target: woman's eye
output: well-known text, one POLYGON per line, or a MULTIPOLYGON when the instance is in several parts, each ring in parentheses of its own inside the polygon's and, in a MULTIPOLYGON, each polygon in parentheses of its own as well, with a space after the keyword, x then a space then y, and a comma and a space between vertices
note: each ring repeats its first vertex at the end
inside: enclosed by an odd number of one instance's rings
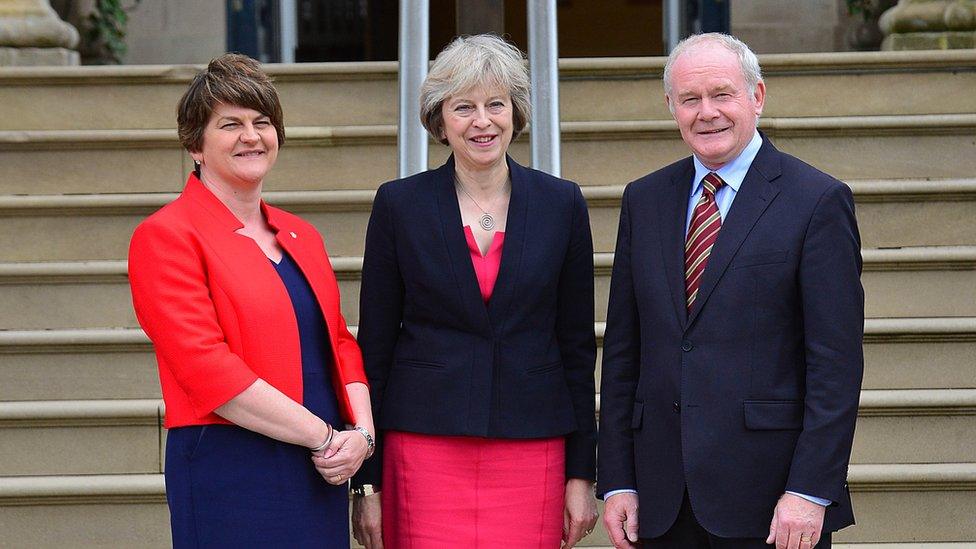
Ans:
POLYGON ((231 129, 237 127, 238 124, 234 123, 227 123, 219 127, 222 129, 231 129))
POLYGON ((270 126, 270 122, 266 120, 260 120, 256 122, 255 121, 255 126, 264 127, 270 126))
POLYGON ((472 107, 469 105, 459 105, 455 107, 455 111, 463 112, 471 110, 472 107))

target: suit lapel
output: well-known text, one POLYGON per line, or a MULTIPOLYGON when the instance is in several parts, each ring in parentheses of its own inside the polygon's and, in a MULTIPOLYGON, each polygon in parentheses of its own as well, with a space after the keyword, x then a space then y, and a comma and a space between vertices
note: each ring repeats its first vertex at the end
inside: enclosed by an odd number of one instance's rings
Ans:
POLYGON ((659 220, 661 224, 663 261, 679 325, 686 326, 687 317, 686 296, 684 270, 684 256, 685 228, 688 204, 694 172, 693 164, 689 158, 685 170, 678 170, 678 174, 666 187, 666 191, 659 204, 659 220))
POLYGON ((294 261, 310 286, 325 320, 330 339, 335 346, 336 342, 334 336, 339 325, 338 286, 331 265, 321 260, 326 256, 314 250, 315 235, 305 234, 304 227, 294 227, 272 209, 262 202, 262 208, 269 224, 276 233, 276 240, 282 248, 294 261))
POLYGON ((513 297, 523 253, 529 200, 528 196, 531 191, 528 172, 510 158, 507 158, 512 187, 508 210, 500 268, 488 307, 491 323, 497 330, 501 325, 513 297))
POLYGON ((438 211, 438 215, 450 262, 459 289, 461 302, 468 311, 469 317, 486 329, 490 329, 490 322, 487 310, 483 302, 464 232, 454 184, 454 160, 452 155, 445 164, 432 173, 438 211))
POLYGON ((213 248, 218 256, 226 259, 228 265, 233 265, 243 273, 247 273, 255 287, 267 287, 277 279, 277 275, 269 260, 253 240, 236 232, 244 226, 238 218, 208 189, 191 173, 183 194, 193 205, 193 215, 191 219, 195 226, 212 239, 213 248))
POLYGON ((780 190, 771 181, 780 175, 778 152, 766 139, 753 162, 735 198, 719 233, 708 260, 696 300, 689 314, 688 325, 690 326, 695 320, 741 245, 757 221, 780 190))

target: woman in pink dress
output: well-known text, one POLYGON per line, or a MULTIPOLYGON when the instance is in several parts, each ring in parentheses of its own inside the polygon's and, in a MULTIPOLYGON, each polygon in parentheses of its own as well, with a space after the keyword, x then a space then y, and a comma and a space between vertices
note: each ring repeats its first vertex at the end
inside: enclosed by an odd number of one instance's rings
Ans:
POLYGON ((586 206, 578 185, 519 165, 506 152, 529 120, 529 80, 521 52, 495 35, 456 38, 436 59, 422 88, 421 120, 432 136, 453 150, 442 167, 382 185, 377 192, 367 232, 362 279, 359 335, 380 435, 376 454, 353 480, 355 537, 368 548, 540 548, 571 547, 591 531, 598 517, 591 486, 595 475, 595 354, 592 243, 586 206))

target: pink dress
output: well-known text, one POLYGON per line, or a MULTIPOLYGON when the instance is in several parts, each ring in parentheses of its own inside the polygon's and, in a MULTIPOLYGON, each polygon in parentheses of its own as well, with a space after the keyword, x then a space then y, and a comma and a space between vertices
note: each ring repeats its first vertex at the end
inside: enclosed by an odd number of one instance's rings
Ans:
MULTIPOLYGON (((381 490, 384 546, 388 549, 446 549, 467 548, 550 549, 560 547, 563 521, 565 474, 565 443, 563 437, 524 440, 432 435, 390 431, 385 436, 383 479, 381 490)), ((487 305, 499 272, 505 233, 496 232, 487 254, 482 255, 470 227, 464 226, 465 234, 482 296, 487 305)))

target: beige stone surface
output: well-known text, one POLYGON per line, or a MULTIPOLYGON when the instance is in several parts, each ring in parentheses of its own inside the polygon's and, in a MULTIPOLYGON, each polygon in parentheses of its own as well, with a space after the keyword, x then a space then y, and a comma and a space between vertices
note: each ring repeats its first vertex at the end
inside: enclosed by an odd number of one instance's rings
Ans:
MULTIPOLYGON (((844 116, 965 113, 976 111, 976 98, 968 92, 976 84, 975 57, 960 56, 928 59, 923 53, 893 54, 878 53, 763 56, 768 93, 765 117, 844 116), (932 101, 932 97, 952 97, 953 101, 932 101)), ((65 129, 158 129, 175 127, 175 105, 198 66, 179 65, 152 67, 83 67, 67 71, 0 71, 0 130, 65 129)), ((276 78, 288 126, 357 125, 394 124, 397 116, 396 77, 389 64, 377 63, 338 66, 333 64, 267 66, 276 78)), ((618 60, 564 60, 560 88, 562 120, 669 120, 663 98, 660 58, 629 58, 618 60)))
POLYGON ((80 64, 80 58, 78 52, 66 48, 8 47, 0 47, 0 67, 7 66, 22 67, 45 66, 72 66, 80 64))
POLYGON ((838 542, 890 542, 969 541, 976 540, 976 524, 972 519, 972 511, 976 506, 976 491, 971 489, 958 491, 894 492, 853 492, 853 504, 857 524, 836 534, 833 539, 838 542))
POLYGON ((128 34, 135 38, 128 41, 129 50, 124 59, 125 64, 192 63, 206 63, 212 58, 225 52, 227 47, 226 6, 224 2, 200 2, 196 0, 168 0, 164 2, 140 2, 129 11, 128 34))
POLYGON ((865 364, 864 377, 862 386, 866 389, 913 389, 936 388, 976 388, 976 369, 971 366, 976 363, 976 337, 970 337, 968 341, 907 343, 870 341, 864 345, 865 364))
POLYGON ((161 398, 155 357, 148 348, 139 352, 125 352, 109 346, 98 350, 75 349, 70 347, 60 349, 42 348, 29 352, 16 352, 0 347, 0 401, 107 399, 136 399, 161 398))
POLYGON ((71 25, 61 20, 51 7, 48 0, 1 0, 0 5, 0 46, 54 48, 73 48, 79 43, 79 32, 71 25))
POLYGON ((96 425, 90 426, 37 427, 29 426, 0 427, 0 476, 79 474, 160 473, 159 452, 159 437, 160 427, 156 425, 96 425))
POLYGON ((818 52, 847 50, 842 38, 846 25, 840 3, 836 0, 809 0, 802 2, 785 2, 774 0, 752 0, 733 4, 731 11, 731 33, 744 41, 757 53, 818 52))
MULTIPOLYGON (((924 415, 900 417, 889 417, 879 416, 858 418, 851 463, 919 463, 964 462, 971 460, 976 453, 976 412, 970 409, 965 415, 924 415)), ((945 410, 944 414, 953 410, 945 410)))
POLYGON ((154 503, 129 503, 113 504, 95 503, 47 506, 0 507, 0 528, 9 547, 39 549, 71 547, 84 548, 120 548, 143 549, 171 547, 168 511, 165 500, 154 503))

